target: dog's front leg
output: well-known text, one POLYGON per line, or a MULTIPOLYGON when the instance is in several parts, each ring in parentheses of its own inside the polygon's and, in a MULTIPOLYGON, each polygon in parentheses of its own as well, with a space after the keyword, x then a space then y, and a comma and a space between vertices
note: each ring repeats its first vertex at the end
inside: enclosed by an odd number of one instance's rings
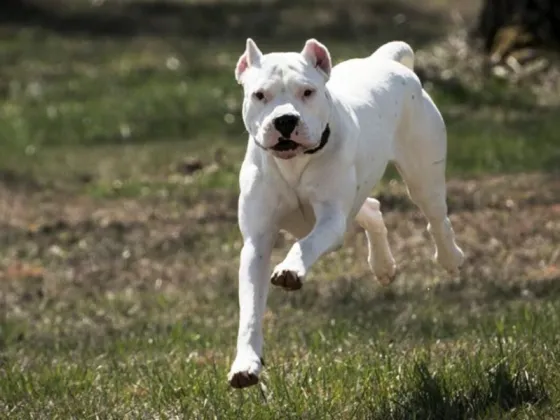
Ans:
POLYGON ((324 254, 340 247, 342 244, 347 225, 347 215, 340 203, 320 202, 312 204, 316 219, 315 225, 312 231, 305 237, 295 243, 292 247, 283 261, 274 268, 270 282, 287 290, 297 290, 301 288, 303 280, 305 276, 313 264, 324 254))
POLYGON ((239 280, 239 301, 240 313, 236 357, 228 377, 230 385, 236 388, 241 388, 256 384, 263 364, 262 356, 263 340, 262 325, 268 291, 268 277, 270 264, 271 242, 268 238, 258 237, 246 239, 240 257, 239 280))
POLYGON ((273 212, 261 203, 271 203, 273 200, 256 196, 250 198, 242 196, 240 201, 239 214, 239 222, 244 244, 240 255, 239 276, 239 304, 240 310, 236 357, 229 373, 228 378, 231 387, 242 388, 256 384, 258 380, 258 376, 263 366, 262 354, 263 344, 263 337, 262 326, 269 286, 270 262, 272 250, 278 231, 273 219, 273 212))

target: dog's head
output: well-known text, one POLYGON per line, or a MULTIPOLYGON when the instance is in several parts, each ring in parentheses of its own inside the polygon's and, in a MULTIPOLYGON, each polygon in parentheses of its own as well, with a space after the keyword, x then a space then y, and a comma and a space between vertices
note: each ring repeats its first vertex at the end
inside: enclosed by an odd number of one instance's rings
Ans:
POLYGON ((235 72, 236 80, 243 86, 244 96, 242 113, 246 129, 259 146, 281 159, 289 159, 319 146, 323 134, 327 128, 330 113, 331 103, 326 86, 331 70, 331 59, 327 48, 316 40, 312 39, 307 41, 301 53, 275 53, 263 54, 252 40, 248 39, 245 51, 238 60, 235 72))

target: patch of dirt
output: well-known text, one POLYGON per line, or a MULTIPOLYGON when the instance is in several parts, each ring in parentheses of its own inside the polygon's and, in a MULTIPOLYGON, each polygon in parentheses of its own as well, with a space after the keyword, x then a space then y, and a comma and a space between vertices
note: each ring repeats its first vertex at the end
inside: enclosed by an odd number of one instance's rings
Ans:
MULTIPOLYGON (((553 174, 526 174, 521 176, 509 175, 486 176, 467 180, 451 179, 447 182, 447 201, 450 214, 457 212, 472 211, 490 209, 513 211, 533 206, 553 206, 560 203, 560 176, 553 174)), ((384 212, 396 210, 410 210, 415 208, 406 193, 405 185, 399 181, 393 180, 376 197, 381 201, 384 212)))
MULTIPOLYGON (((208 192, 189 205, 169 199, 114 199, 102 201, 87 197, 32 191, 25 193, 2 186, 0 190, 2 201, 0 208, 0 280, 4 303, 9 313, 33 313, 47 301, 75 301, 87 297, 119 293, 129 290, 180 294, 188 300, 212 299, 216 294, 229 295, 235 302, 238 258, 241 242, 237 229, 235 193, 226 191, 208 192)), ((466 180, 450 180, 448 190, 451 218, 460 243, 468 257, 462 276, 461 299, 466 299, 478 290, 472 285, 487 283, 504 294, 539 296, 560 280, 560 178, 552 175, 529 175, 488 177, 466 180)), ((425 231, 426 221, 408 199, 402 183, 393 183, 378 195, 382 204, 394 254, 399 263, 403 287, 411 282, 443 277, 442 272, 431 260, 432 246, 425 231)), ((313 275, 320 276, 326 273, 350 279, 370 275, 365 262, 367 252, 362 232, 352 236, 344 250, 325 257, 313 275)), ((340 282, 324 284, 316 290, 326 298, 334 292, 328 287, 342 287, 340 282)), ((291 244, 285 240, 278 251, 283 254, 291 244)))

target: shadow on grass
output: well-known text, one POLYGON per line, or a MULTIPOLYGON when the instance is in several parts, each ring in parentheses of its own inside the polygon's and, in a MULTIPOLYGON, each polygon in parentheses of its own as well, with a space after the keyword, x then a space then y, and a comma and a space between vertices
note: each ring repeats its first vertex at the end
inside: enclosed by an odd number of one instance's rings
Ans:
POLYGON ((486 370, 483 380, 464 389, 458 389, 441 374, 431 372, 427 364, 423 362, 417 362, 412 371, 406 387, 401 392, 402 397, 396 401, 387 401, 382 406, 375 410, 374 418, 398 420, 403 419, 413 419, 422 420, 478 418, 482 415, 495 411, 503 413, 527 404, 533 405, 546 403, 549 398, 542 379, 528 372, 523 368, 515 370, 504 361, 486 370))
POLYGON ((69 36, 96 36, 129 37, 140 35, 165 36, 179 36, 201 41, 215 41, 244 38, 251 36, 270 41, 280 39, 284 42, 294 41, 301 42, 304 37, 330 38, 345 41, 381 35, 386 38, 391 34, 412 39, 417 45, 426 42, 442 34, 441 17, 408 2, 383 0, 369 1, 362 0, 353 2, 337 1, 329 2, 326 8, 324 2, 317 0, 302 2, 294 0, 255 1, 187 2, 162 1, 152 2, 104 2, 97 7, 77 6, 69 2, 35 1, 25 1, 9 0, 0 5, 0 24, 42 27, 69 36))

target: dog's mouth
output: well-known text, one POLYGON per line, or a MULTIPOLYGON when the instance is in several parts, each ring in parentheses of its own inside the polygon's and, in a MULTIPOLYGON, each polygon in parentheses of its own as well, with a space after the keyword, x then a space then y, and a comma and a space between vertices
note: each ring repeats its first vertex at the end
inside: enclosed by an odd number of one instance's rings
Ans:
POLYGON ((292 140, 283 138, 281 138, 279 142, 274 145, 271 149, 272 150, 280 152, 287 151, 289 151, 297 149, 300 145, 296 142, 292 140))

